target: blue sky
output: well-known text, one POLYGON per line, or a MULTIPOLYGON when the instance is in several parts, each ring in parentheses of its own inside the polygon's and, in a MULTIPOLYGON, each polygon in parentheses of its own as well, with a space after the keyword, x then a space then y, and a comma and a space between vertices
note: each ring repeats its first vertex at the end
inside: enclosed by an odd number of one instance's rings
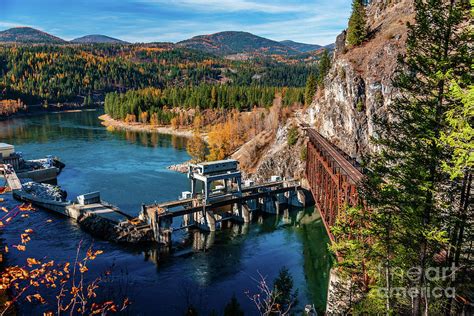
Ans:
POLYGON ((170 41, 175 42, 197 35, 206 34, 229 30, 246 31, 276 40, 289 39, 302 42, 318 44, 328 44, 334 42, 337 35, 346 27, 349 14, 351 0, 276 0, 272 1, 242 0, 38 0, 0 0, 0 30, 18 26, 31 26, 68 40, 88 34, 102 34, 133 42, 170 41))

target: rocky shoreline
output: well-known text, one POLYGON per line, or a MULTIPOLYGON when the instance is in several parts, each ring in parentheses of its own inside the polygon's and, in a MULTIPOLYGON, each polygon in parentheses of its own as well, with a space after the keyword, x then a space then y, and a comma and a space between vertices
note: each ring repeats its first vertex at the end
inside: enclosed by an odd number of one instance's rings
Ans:
POLYGON ((181 173, 187 173, 188 171, 188 166, 190 162, 191 161, 189 161, 181 163, 172 165, 167 167, 167 169, 173 171, 181 173))
POLYGON ((102 121, 102 125, 111 128, 121 130, 126 130, 140 132, 155 132, 163 134, 166 134, 189 138, 193 136, 193 131, 190 129, 175 129, 170 126, 153 126, 148 124, 138 123, 128 123, 116 120, 111 118, 108 114, 105 114, 98 117, 102 121))

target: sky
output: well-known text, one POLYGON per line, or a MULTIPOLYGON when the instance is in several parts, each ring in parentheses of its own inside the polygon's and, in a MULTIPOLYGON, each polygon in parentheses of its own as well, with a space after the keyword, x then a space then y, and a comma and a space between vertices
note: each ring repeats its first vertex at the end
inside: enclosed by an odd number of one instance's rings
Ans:
POLYGON ((227 0, 0 0, 0 30, 21 26, 28 26, 36 28, 67 40, 90 34, 101 34, 114 37, 131 42, 147 42, 160 41, 177 42, 197 35, 208 34, 224 31, 245 31, 275 40, 292 40, 307 43, 324 45, 333 43, 336 37, 347 25, 351 1, 345 0, 227 0))

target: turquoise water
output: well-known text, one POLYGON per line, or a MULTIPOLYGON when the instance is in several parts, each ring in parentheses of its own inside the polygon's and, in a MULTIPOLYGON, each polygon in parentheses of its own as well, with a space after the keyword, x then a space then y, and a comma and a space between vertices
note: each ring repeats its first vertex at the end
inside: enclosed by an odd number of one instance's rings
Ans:
MULTIPOLYGON (((316 210, 308 209, 303 211, 292 211, 286 216, 266 216, 246 226, 235 225, 212 235, 182 231, 174 235, 174 248, 170 251, 160 250, 158 246, 134 247, 118 245, 96 239, 84 232, 72 221, 41 210, 35 212, 28 218, 18 218, 4 229, 2 236, 7 244, 17 244, 21 232, 28 227, 36 230, 25 253, 11 252, 8 259, 11 264, 24 264, 27 257, 48 258, 60 263, 73 260, 78 245, 89 246, 105 251, 91 265, 88 277, 93 278, 108 269, 112 269, 112 280, 102 288, 102 295, 110 298, 128 296, 133 303, 127 311, 134 315, 182 315, 188 305, 194 305, 203 316, 215 310, 220 314, 234 293, 247 315, 257 314, 252 302, 247 297, 246 292, 256 293, 256 278, 261 274, 271 282, 283 266, 288 267, 299 290, 299 309, 312 302, 321 310, 325 307, 328 274, 331 258, 327 249, 328 239, 316 210), (53 223, 45 224, 46 219, 53 219, 53 223)), ((189 159, 185 149, 185 139, 168 135, 127 132, 108 132, 97 119, 100 112, 85 112, 52 114, 9 120, 0 122, 0 141, 14 144, 28 158, 36 158, 51 154, 59 156, 66 165, 57 182, 66 190, 71 198, 83 193, 99 190, 103 198, 131 214, 137 214, 142 203, 176 199, 181 192, 190 189, 185 175, 169 171, 166 167, 189 159)), ((19 310, 23 314, 34 314, 43 308, 22 303, 19 310)), ((16 203, 7 197, 8 205, 16 203)))

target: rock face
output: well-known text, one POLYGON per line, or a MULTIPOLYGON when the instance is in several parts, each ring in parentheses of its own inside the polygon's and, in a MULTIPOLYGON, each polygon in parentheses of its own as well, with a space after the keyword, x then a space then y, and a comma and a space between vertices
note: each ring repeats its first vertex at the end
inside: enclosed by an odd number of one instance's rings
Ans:
POLYGON ((276 134, 275 138, 260 159, 254 173, 249 176, 257 182, 267 181, 274 175, 280 176, 289 179, 298 179, 303 177, 305 162, 304 157, 304 148, 306 148, 306 142, 304 132, 298 128, 298 122, 295 118, 288 121, 285 125, 279 128, 276 134), (288 140, 291 129, 297 132, 294 143, 290 144, 288 140))
POLYGON ((337 36, 335 44, 335 54, 337 55, 341 54, 345 52, 346 47, 345 47, 347 31, 346 33, 345 29, 342 33, 337 36))
MULTIPOLYGON (((406 23, 414 19, 413 0, 372 0, 367 7, 367 17, 368 37, 364 43, 356 47, 347 47, 345 30, 337 37, 330 70, 324 82, 324 89, 318 90, 312 104, 302 113, 297 112, 293 119, 281 126, 272 140, 259 146, 263 149, 254 155, 245 154, 253 157, 255 164, 248 174, 255 180, 266 180, 273 175, 291 178, 304 178, 305 164, 302 153, 306 147, 304 131, 300 130, 297 142, 293 146, 288 145, 288 133, 290 126, 297 126, 301 123, 306 123, 312 126, 337 146, 352 157, 359 158, 366 154, 377 150, 370 140, 374 134, 374 117, 378 115, 383 116, 397 94, 392 82, 397 66, 398 55, 404 52, 407 35, 406 23)), ((241 155, 236 154, 235 158, 241 160, 241 155)))
POLYGON ((81 228, 97 237, 110 241, 121 243, 127 243, 136 244, 146 242, 151 242, 155 241, 152 229, 147 225, 134 225, 128 222, 114 223, 102 217, 96 216, 92 214, 88 214, 79 217, 77 220, 81 228))
POLYGON ((376 150, 370 139, 374 134, 374 125, 373 120, 375 115, 383 115, 397 93, 393 90, 392 79, 396 70, 398 55, 404 51, 407 34, 406 22, 413 20, 413 11, 412 0, 390 1, 373 0, 367 9, 369 35, 367 41, 357 47, 345 47, 345 31, 336 39, 336 48, 329 73, 324 83, 325 89, 317 93, 316 97, 307 112, 306 121, 316 128, 319 132, 351 156, 359 158, 364 154, 376 150))

